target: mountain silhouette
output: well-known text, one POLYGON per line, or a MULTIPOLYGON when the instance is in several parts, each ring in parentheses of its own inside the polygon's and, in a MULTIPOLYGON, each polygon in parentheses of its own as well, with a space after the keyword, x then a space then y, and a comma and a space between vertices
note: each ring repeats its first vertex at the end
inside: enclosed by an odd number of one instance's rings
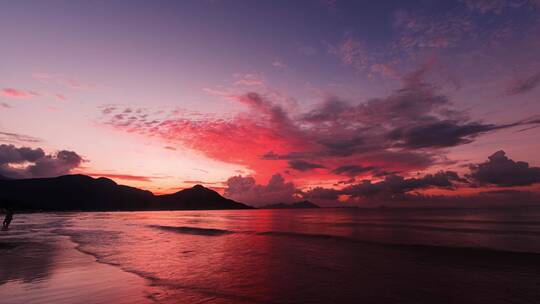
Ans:
POLYGON ((311 202, 306 200, 306 201, 295 202, 290 204, 284 203, 271 204, 260 207, 262 209, 305 209, 316 208, 320 208, 319 206, 311 202))
POLYGON ((181 209, 185 210, 208 209, 246 209, 247 206, 229 199, 225 198, 216 192, 201 185, 195 185, 194 187, 182 190, 172 194, 163 195, 157 196, 157 203, 161 208, 168 209, 181 209))
POLYGON ((9 204, 20 210, 65 211, 112 211, 123 210, 127 211, 142 210, 191 210, 214 209, 248 209, 252 207, 224 198, 216 192, 200 185, 168 195, 155 195, 149 191, 118 184, 109 178, 94 178, 79 174, 77 175, 67 175, 50 178, 18 179, 14 180, 6 179, 0 179, 0 204, 9 204))

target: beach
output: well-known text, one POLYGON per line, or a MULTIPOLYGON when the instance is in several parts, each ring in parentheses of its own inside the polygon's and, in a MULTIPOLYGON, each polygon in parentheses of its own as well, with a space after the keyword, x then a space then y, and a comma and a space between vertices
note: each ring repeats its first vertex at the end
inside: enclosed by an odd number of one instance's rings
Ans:
POLYGON ((0 303, 359 303, 535 303, 540 297, 540 219, 538 210, 507 211, 465 210, 368 210, 322 209, 318 210, 266 210, 74 213, 16 214, 11 229, 0 234, 0 303))
POLYGON ((0 243, 0 302, 5 304, 28 303, 151 303, 150 295, 144 293, 145 280, 140 278, 135 275, 121 271, 113 266, 97 262, 96 258, 77 250, 78 245, 72 242, 69 237, 50 234, 41 230, 44 228, 29 229, 28 233, 23 232, 14 227, 10 232, 3 231, 0 243))

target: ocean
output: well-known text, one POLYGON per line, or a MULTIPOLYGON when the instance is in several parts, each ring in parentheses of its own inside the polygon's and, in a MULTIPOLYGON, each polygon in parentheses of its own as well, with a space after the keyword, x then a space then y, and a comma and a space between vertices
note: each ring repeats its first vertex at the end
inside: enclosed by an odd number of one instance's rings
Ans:
POLYGON ((327 209, 203 211, 16 214, 10 230, 0 232, 0 303, 491 303, 540 303, 540 207, 490 209, 327 209))

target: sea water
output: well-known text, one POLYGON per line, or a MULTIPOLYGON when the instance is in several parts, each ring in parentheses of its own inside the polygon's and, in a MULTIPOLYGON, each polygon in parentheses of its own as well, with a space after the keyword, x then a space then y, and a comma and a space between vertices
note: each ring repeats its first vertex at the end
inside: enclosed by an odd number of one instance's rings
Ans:
POLYGON ((131 212, 16 214, 10 231, 0 233, 0 303, 119 303, 122 299, 129 303, 465 303, 540 303, 540 208, 462 209, 389 209, 331 209, 131 212))

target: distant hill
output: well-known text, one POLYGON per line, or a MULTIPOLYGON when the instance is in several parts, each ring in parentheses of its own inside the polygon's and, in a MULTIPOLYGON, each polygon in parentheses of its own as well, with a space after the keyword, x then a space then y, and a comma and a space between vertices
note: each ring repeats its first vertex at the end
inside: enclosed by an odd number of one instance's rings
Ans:
POLYGON ((112 180, 105 178, 94 178, 84 175, 66 175, 61 177, 47 178, 8 180, 0 179, 0 205, 8 203, 14 205, 16 209, 25 210, 64 211, 76 210, 87 211, 144 210, 191 210, 214 209, 248 209, 252 207, 224 198, 216 192, 199 185, 192 188, 183 190, 173 194, 157 196, 149 191, 123 185, 119 185, 112 180))
POLYGON ((225 198, 218 193, 201 185, 195 185, 194 187, 182 190, 176 193, 158 196, 156 198, 156 203, 160 209, 181 210, 214 209, 245 209, 250 207, 232 200, 225 198))
POLYGON ((266 205, 259 208, 263 209, 305 209, 316 208, 320 208, 319 206, 311 202, 307 201, 299 201, 301 202, 289 203, 291 204, 281 203, 266 205))

